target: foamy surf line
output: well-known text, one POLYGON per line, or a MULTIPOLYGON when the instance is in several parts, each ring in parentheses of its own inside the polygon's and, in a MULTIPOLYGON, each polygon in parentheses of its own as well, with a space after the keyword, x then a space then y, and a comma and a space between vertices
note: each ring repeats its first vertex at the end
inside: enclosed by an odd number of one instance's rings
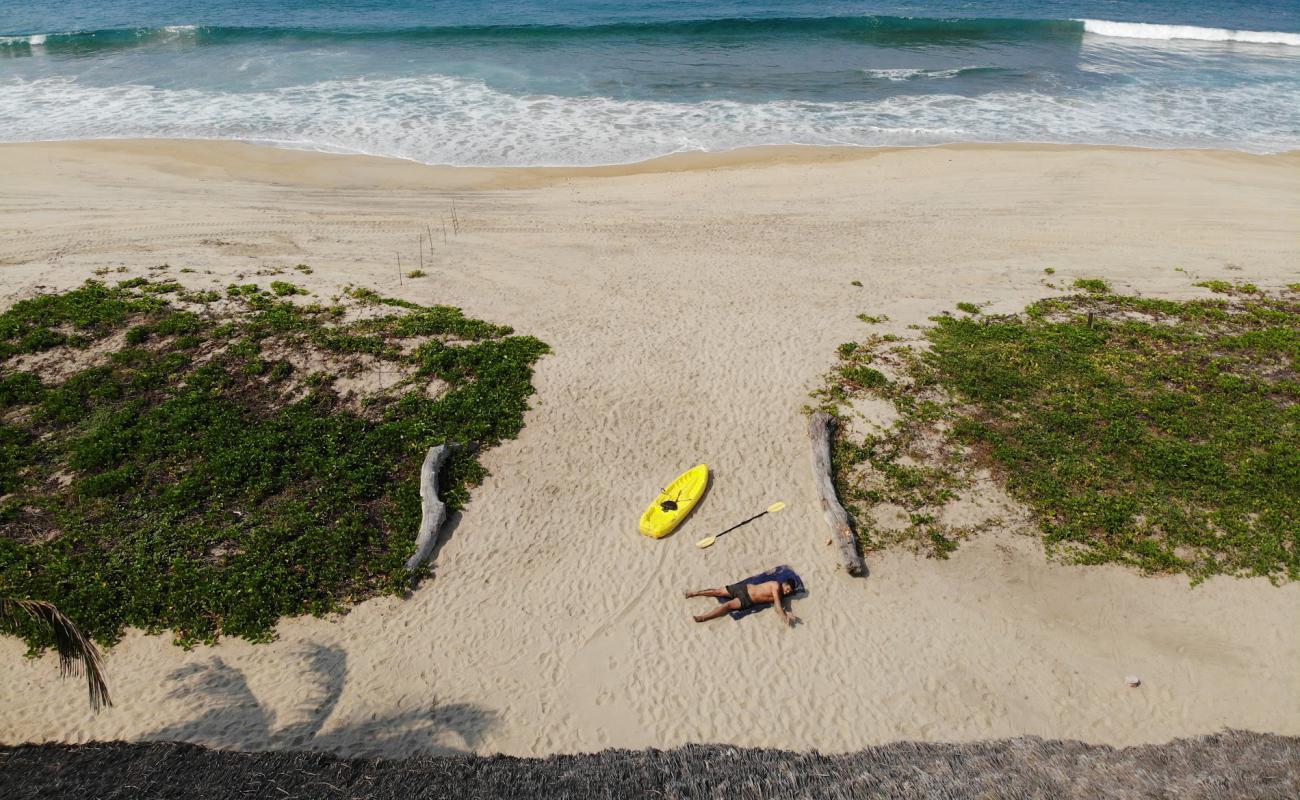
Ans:
POLYGON ((16 46, 25 45, 33 47, 39 47, 45 45, 49 34, 29 34, 31 35, 9 36, 0 36, 0 46, 7 45, 12 45, 16 46))
POLYGON ((1258 44, 1273 44, 1300 46, 1300 33, 1239 30, 1180 25, 1122 22, 1104 20, 1080 19, 1086 33, 1116 38, 1131 38, 1153 40, 1191 40, 1213 42, 1236 42, 1258 44))
POLYGON ((753 103, 717 100, 693 103, 619 100, 604 97, 520 96, 496 90, 483 83, 444 75, 419 78, 332 81, 254 92, 228 92, 129 85, 96 87, 63 77, 0 83, 0 107, 13 109, 0 120, 0 142, 109 138, 180 138, 279 141, 331 150, 403 158, 425 163, 471 166, 586 166, 633 163, 680 151, 720 152, 750 146, 798 144, 869 146, 915 146, 967 142, 1025 142, 1231 149, 1263 153, 1295 150, 1300 144, 1300 87, 1281 89, 1262 85, 1206 89, 1191 95, 1175 87, 1118 86, 1063 106, 1056 97, 1030 91, 995 91, 966 96, 945 93, 886 97, 876 101, 817 103, 780 101, 753 103), (1207 103, 1217 114, 1204 114, 1207 103))
POLYGON ((872 78, 879 78, 896 82, 917 79, 939 79, 956 77, 967 71, 979 71, 979 67, 969 68, 935 69, 911 68, 877 69, 863 69, 861 73, 872 78))
POLYGON ((83 46, 98 44, 105 45, 120 45, 124 43, 135 43, 144 44, 161 41, 170 41, 197 34, 200 29, 199 25, 170 25, 154 29, 149 28, 135 29, 118 29, 98 31, 75 31, 56 33, 44 33, 9 35, 0 35, 0 46, 42 48, 48 46, 66 45, 83 46))

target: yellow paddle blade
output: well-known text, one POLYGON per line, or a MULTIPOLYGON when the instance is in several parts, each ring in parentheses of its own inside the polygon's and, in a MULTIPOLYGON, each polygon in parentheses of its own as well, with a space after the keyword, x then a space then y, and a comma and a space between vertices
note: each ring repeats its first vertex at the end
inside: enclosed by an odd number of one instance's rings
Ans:
MULTIPOLYGON (((726 533, 751 521, 764 514, 778 512, 787 506, 784 502, 779 501, 770 506, 766 511, 746 521, 723 532, 726 533)), ((719 535, 707 537, 698 541, 695 546, 702 549, 712 546, 719 535)))

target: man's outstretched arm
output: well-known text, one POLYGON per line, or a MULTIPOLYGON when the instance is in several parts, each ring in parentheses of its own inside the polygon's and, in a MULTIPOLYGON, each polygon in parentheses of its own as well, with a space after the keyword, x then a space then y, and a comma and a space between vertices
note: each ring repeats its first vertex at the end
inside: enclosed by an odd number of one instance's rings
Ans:
POLYGON ((782 594, 780 582, 773 581, 766 584, 767 588, 771 591, 773 599, 773 605, 778 613, 783 623, 792 627, 798 621, 797 617, 787 611, 785 607, 785 599, 782 594))

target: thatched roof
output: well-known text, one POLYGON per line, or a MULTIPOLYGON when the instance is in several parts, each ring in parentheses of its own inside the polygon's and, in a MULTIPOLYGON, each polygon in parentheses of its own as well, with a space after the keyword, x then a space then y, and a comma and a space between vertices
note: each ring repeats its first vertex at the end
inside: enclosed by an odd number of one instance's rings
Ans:
POLYGON ((898 797, 903 798, 1045 798, 1078 797, 1135 798, 1300 798, 1300 738, 1242 732, 1229 732, 1155 745, 1122 748, 1028 738, 960 744, 897 743, 837 756, 694 744, 673 750, 612 751, 529 760, 504 756, 430 756, 403 760, 347 759, 319 752, 277 751, 252 753, 220 751, 183 743, 95 743, 75 746, 51 744, 0 748, 0 798, 58 798, 226 800, 230 798, 372 798, 576 798, 717 798, 721 799, 898 797))

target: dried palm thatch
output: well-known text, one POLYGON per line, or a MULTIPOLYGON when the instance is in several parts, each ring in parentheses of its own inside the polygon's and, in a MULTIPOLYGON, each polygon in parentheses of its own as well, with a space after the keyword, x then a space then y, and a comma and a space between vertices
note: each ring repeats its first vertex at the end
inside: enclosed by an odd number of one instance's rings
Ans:
POLYGON ((1028 738, 958 744, 896 743, 838 756, 694 744, 673 750, 611 751, 525 760, 506 756, 432 756, 401 760, 345 759, 319 752, 281 751, 253 753, 219 751, 181 743, 97 743, 75 746, 51 744, 0 748, 0 796, 14 800, 65 798, 143 799, 150 798, 369 798, 376 800, 403 798, 662 798, 747 800, 765 798, 1043 798, 1082 797, 1131 798, 1294 798, 1300 796, 1300 738, 1232 731, 1162 744, 1121 748, 1028 738))
POLYGON ((104 677, 99 653, 93 642, 67 617, 54 604, 45 601, 0 597, 0 629, 16 629, 26 622, 33 622, 46 628, 51 635, 55 649, 58 653, 61 677, 66 677, 84 673, 87 681, 90 706, 96 711, 103 707, 112 705, 104 677))

